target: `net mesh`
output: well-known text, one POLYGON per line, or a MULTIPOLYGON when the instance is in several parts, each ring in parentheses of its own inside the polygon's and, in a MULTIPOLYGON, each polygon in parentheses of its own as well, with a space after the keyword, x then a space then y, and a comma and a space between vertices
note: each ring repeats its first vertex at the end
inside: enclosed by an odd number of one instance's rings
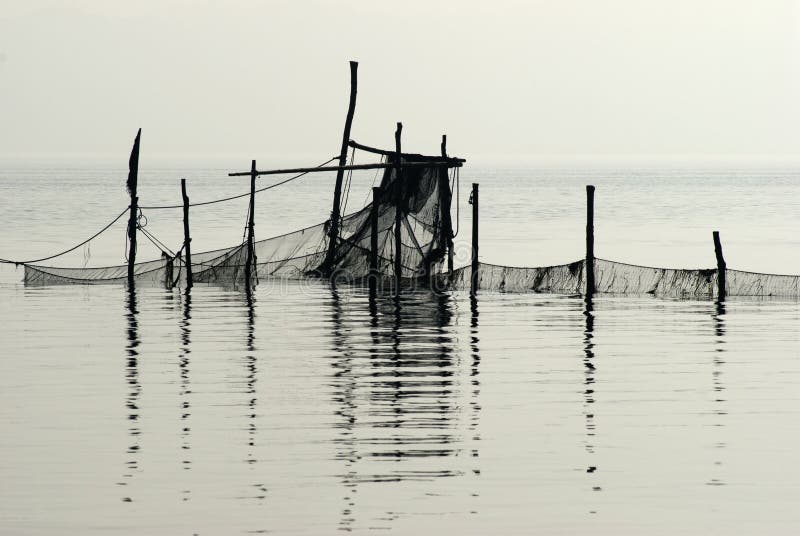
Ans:
MULTIPOLYGON (((450 188, 446 166, 402 167, 399 181, 394 167, 386 168, 380 184, 380 194, 377 210, 378 248, 378 273, 385 275, 394 275, 396 215, 400 212, 401 264, 401 278, 413 279, 441 271, 447 247, 453 237, 449 211, 450 188)), ((319 276, 331 271, 337 279, 355 281, 363 279, 370 273, 369 256, 371 241, 371 203, 360 210, 341 219, 331 267, 324 266, 330 241, 329 222, 324 223, 254 243, 255 268, 254 277, 298 278, 319 276)), ((192 272, 194 283, 235 285, 244 281, 247 258, 247 244, 239 244, 230 248, 192 254, 192 272)), ((26 264, 24 282, 28 285, 85 284, 106 284, 127 282, 127 265, 91 268, 63 268, 26 264)), ((134 279, 137 284, 185 285, 186 274, 184 257, 178 256, 134 264, 134 279)), ((402 163, 419 161, 410 156, 404 157, 402 163)))
POLYGON ((726 273, 726 291, 729 295, 750 296, 800 296, 800 276, 756 273, 728 269, 726 273))
MULTIPOLYGON (((583 288, 583 279, 584 261, 578 261, 573 263, 544 267, 514 267, 480 263, 478 271, 478 289, 511 292, 557 293, 581 293, 583 288)), ((453 287, 457 289, 470 289, 470 283, 471 267, 467 266, 454 271, 452 282, 453 287)))
MULTIPOLYGON (((595 258, 595 292, 603 294, 649 294, 667 297, 690 298, 717 298, 718 274, 716 269, 678 269, 641 266, 595 258)), ((586 286, 585 277, 586 261, 582 260, 567 264, 535 268, 503 266, 484 263, 478 263, 478 288, 484 291, 564 293, 569 294, 584 293, 586 286)), ((726 296, 759 296, 800 297, 800 276, 767 274, 727 269, 726 274, 726 296)), ((452 288, 466 290, 470 288, 471 267, 467 266, 454 271, 451 281, 452 288)))
POLYGON ((600 259, 595 259, 595 283, 597 292, 604 293, 629 294, 653 294, 677 297, 701 297, 712 296, 717 287, 716 276, 716 269, 677 269, 640 266, 600 259))
MULTIPOLYGON (((399 178, 394 167, 386 167, 380 184, 377 211, 378 277, 395 276, 395 257, 400 256, 401 276, 406 281, 429 281, 427 275, 437 275, 438 288, 470 289, 471 266, 463 267, 448 275, 442 273, 447 248, 452 247, 453 229, 450 214, 451 189, 446 166, 433 164, 437 158, 406 154, 400 164, 413 162, 420 166, 402 166, 399 178), (394 250, 397 230, 402 244, 399 252, 394 250), (399 212, 400 224, 395 223, 399 212)), ((338 236, 329 265, 330 221, 254 243, 254 278, 296 278, 330 276, 340 281, 361 282, 370 274, 371 220, 372 203, 340 219, 338 236)), ((595 292, 609 294, 643 294, 687 298, 716 298, 718 286, 717 269, 678 269, 641 266, 596 258, 594 262, 595 292)), ((579 294, 586 291, 586 261, 580 260, 572 263, 540 267, 518 267, 478 263, 478 288, 485 291, 579 294)), ((240 243, 232 247, 192 254, 192 272, 195 283, 234 285, 244 282, 248 245, 240 243)), ((94 284, 124 283, 127 279, 127 265, 90 268, 64 268, 25 263, 25 285, 94 284)), ((800 297, 800 276, 757 273, 726 269, 726 294, 730 296, 769 296, 800 297)), ((187 272, 183 256, 164 256, 160 259, 134 264, 135 284, 185 286, 187 272)), ((393 155, 387 159, 393 164, 393 155)))

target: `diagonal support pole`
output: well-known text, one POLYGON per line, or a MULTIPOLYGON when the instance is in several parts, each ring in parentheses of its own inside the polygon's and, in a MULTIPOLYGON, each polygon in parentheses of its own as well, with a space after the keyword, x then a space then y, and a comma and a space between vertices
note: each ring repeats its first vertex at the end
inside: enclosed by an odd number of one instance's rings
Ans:
POLYGON ((344 169, 342 169, 346 164, 347 159, 348 145, 355 108, 357 92, 357 74, 358 62, 350 61, 350 97, 343 135, 339 159, 339 168, 337 172, 334 195, 333 206, 331 215, 328 250, 323 265, 323 270, 328 276, 333 270, 333 263, 339 236, 339 224, 341 217, 341 195, 344 176, 344 169))

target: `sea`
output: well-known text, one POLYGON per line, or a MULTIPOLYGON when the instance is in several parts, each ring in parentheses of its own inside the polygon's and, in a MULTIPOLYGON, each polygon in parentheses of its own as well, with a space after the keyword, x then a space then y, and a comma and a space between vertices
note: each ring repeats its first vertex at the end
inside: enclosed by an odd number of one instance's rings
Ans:
MULTIPOLYGON (((403 534, 599 534, 618 535, 795 534, 800 526, 800 463, 800 298, 730 298, 724 302, 651 296, 597 295, 591 303, 570 295, 416 290, 370 300, 364 289, 318 282, 262 281, 250 297, 241 289, 199 285, 190 290, 143 287, 130 294, 122 285, 25 287, 22 266, 0 265, 0 534, 12 535, 403 534)), ((480 184, 480 260, 500 265, 541 266, 577 261, 584 256, 587 184, 595 185, 595 255, 600 258, 657 267, 714 268, 713 231, 719 231, 728 268, 780 274, 800 274, 800 169, 491 167, 466 165, 453 180, 458 224, 456 266, 469 263, 472 183, 480 184)), ((0 168, 0 258, 16 261, 39 259, 80 244, 127 207, 126 160, 116 166, 19 164, 0 168)), ((330 212, 334 176, 315 173, 258 194, 254 216, 257 239, 324 222, 330 212)), ((247 177, 228 177, 236 169, 150 168, 143 162, 139 183, 140 204, 147 207, 179 205, 182 176, 193 204, 248 192, 247 177)), ((248 199, 193 207, 190 214, 193 252, 230 246, 242 242, 248 199)), ((42 265, 106 266, 126 263, 125 216, 96 239, 42 265)), ((142 221, 150 233, 175 251, 182 243, 181 209, 145 209, 142 221)), ((346 189, 347 212, 363 207, 378 173, 355 172, 346 189)), ((160 251, 140 237, 139 260, 158 259, 160 251)), ((282 179, 261 177, 259 187, 282 179)))

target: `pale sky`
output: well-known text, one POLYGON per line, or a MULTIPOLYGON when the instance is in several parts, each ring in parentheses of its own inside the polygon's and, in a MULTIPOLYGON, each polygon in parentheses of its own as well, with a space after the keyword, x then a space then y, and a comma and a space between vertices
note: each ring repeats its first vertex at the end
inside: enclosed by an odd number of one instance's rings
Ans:
POLYGON ((312 165, 338 152, 349 90, 348 60, 359 60, 359 94, 352 137, 366 144, 392 147, 395 122, 404 122, 404 149, 436 154, 441 133, 447 133, 452 153, 474 159, 603 158, 683 155, 700 160, 717 158, 800 159, 800 4, 786 0, 568 0, 418 1, 389 2, 360 0, 312 1, 60 0, 0 0, 0 159, 70 157, 126 158, 137 127, 143 127, 142 157, 173 163, 190 159, 232 161, 303 159, 312 165))

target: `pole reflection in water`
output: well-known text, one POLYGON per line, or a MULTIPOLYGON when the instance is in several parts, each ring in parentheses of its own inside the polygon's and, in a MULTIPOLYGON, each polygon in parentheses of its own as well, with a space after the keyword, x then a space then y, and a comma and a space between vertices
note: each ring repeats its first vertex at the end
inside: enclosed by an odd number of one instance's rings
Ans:
MULTIPOLYGON (((379 347, 379 369, 373 372, 369 398, 372 404, 370 414, 374 418, 373 427, 389 429, 389 437, 382 443, 392 447, 371 453, 373 457, 399 460, 405 458, 454 455, 455 451, 450 446, 456 438, 451 434, 457 423, 459 405, 455 398, 453 377, 456 371, 452 353, 452 337, 447 333, 437 337, 438 328, 448 325, 452 314, 446 302, 440 302, 433 293, 422 292, 395 296, 391 301, 392 325, 388 335, 391 341, 391 350, 388 354, 379 347), (412 432, 435 429, 438 433, 423 432, 421 438, 412 432), (420 442, 440 448, 423 447, 420 442)), ((450 471, 422 472, 397 470, 393 473, 400 479, 431 476, 452 476, 450 471)))
MULTIPOLYGON (((336 458, 345 462, 345 473, 342 477, 342 484, 344 488, 343 505, 339 523, 339 530, 350 531, 355 520, 353 511, 355 506, 355 495, 357 491, 357 474, 354 469, 358 458, 354 437, 354 428, 356 421, 355 403, 356 379, 353 373, 353 352, 344 333, 342 304, 336 285, 331 282, 331 311, 333 346, 338 358, 331 361, 335 371, 333 375, 333 396, 336 409, 335 414, 340 418, 340 422, 334 425, 339 431, 339 436, 336 440, 338 447, 336 458)), ((370 295, 370 311, 374 310, 374 295, 370 295)))
POLYGON ((601 491, 601 487, 596 482, 596 476, 597 466, 593 462, 595 444, 596 428, 594 414, 596 375, 594 344, 594 304, 591 296, 586 296, 584 308, 585 325, 583 343, 583 349, 584 355, 583 359, 585 376, 584 383, 584 410, 586 430, 586 437, 585 446, 590 462, 587 466, 586 472, 590 475, 593 491, 601 491))
MULTIPOLYGON (((257 401, 256 388, 258 379, 257 356, 257 348, 255 342, 255 322, 256 318, 255 307, 256 302, 254 293, 248 290, 245 294, 247 310, 246 350, 245 361, 246 375, 245 379, 246 393, 248 397, 246 418, 249 420, 247 428, 248 436, 247 442, 248 450, 245 462, 253 468, 258 460, 254 453, 256 448, 257 426, 257 401)), ((258 481, 250 485, 256 490, 253 498, 261 503, 265 500, 268 489, 264 481, 258 481)))
MULTIPOLYGON (((183 297, 182 318, 180 323, 181 345, 179 356, 179 366, 180 382, 179 397, 181 404, 180 431, 182 455, 181 465, 184 470, 192 469, 190 456, 191 444, 190 440, 191 428, 190 424, 191 408, 190 397, 191 393, 190 370, 191 336, 191 289, 186 289, 183 297)), ((188 501, 190 497, 190 490, 186 489, 181 492, 183 501, 188 501)))
MULTIPOLYGON (((712 315, 714 325, 715 337, 715 342, 712 377, 714 396, 714 407, 713 414, 715 418, 714 427, 720 429, 724 427, 724 417, 727 413, 723 396, 723 392, 725 389, 722 379, 723 372, 722 368, 724 363, 723 356, 725 349, 725 341, 724 339, 726 331, 725 320, 726 306, 724 301, 716 301, 712 315)), ((707 485, 720 486, 724 485, 724 481, 720 478, 711 478, 707 485)), ((722 449, 726 448, 726 443, 720 440, 715 443, 715 448, 719 455, 722 449)), ((722 460, 716 459, 714 463, 716 470, 721 473, 722 460)))
POLYGON ((250 421, 248 425, 248 446, 250 447, 247 457, 247 463, 255 463, 256 460, 253 454, 257 429, 255 420, 257 415, 256 410, 257 399, 256 394, 257 370, 257 363, 255 341, 255 298, 252 292, 246 292, 247 315, 247 328, 245 365, 247 370, 246 381, 247 395, 249 396, 248 407, 249 412, 247 416, 250 421))
MULTIPOLYGON (((128 428, 131 443, 127 449, 126 472, 122 475, 127 481, 118 482, 123 486, 128 486, 134 474, 140 470, 138 462, 140 448, 139 437, 141 433, 139 418, 139 406, 141 394, 141 385, 139 379, 138 361, 140 341, 139 337, 138 314, 136 292, 134 286, 128 286, 126 300, 127 342, 126 349, 127 359, 125 373, 126 382, 129 389, 126 401, 128 428)), ((133 502, 129 492, 121 499, 125 502, 133 502)))
MULTIPOLYGON (((478 442, 480 441, 480 434, 478 429, 481 407, 479 403, 480 385, 479 377, 480 356, 479 347, 479 318, 478 299, 476 294, 470 294, 470 334, 471 368, 470 372, 471 384, 471 397, 470 406, 472 410, 469 429, 474 443, 471 452, 471 458, 473 458, 473 466, 472 471, 474 475, 479 476, 480 475, 478 442)), ((477 497, 478 493, 472 493, 472 497, 477 497)), ((472 510, 471 513, 476 514, 477 510, 472 510)))
POLYGON ((435 482, 438 478, 463 476, 477 455, 477 449, 468 450, 466 433, 476 433, 479 407, 474 399, 477 395, 477 347, 473 345, 472 388, 461 385, 461 376, 468 376, 468 369, 460 370, 462 362, 455 353, 457 342, 453 332, 453 297, 423 291, 390 296, 370 295, 358 289, 347 289, 348 296, 344 299, 341 291, 331 288, 332 338, 334 357, 331 362, 333 396, 337 417, 336 458, 344 462, 345 468, 340 480, 345 491, 339 529, 352 531, 357 521, 355 496, 367 486, 371 493, 361 498, 371 501, 388 493, 384 503, 368 510, 380 515, 368 520, 370 528, 386 527, 400 515, 395 509, 398 501, 390 495, 406 488, 384 487, 385 483, 435 482), (468 396, 473 397, 472 416, 466 412, 468 396))

